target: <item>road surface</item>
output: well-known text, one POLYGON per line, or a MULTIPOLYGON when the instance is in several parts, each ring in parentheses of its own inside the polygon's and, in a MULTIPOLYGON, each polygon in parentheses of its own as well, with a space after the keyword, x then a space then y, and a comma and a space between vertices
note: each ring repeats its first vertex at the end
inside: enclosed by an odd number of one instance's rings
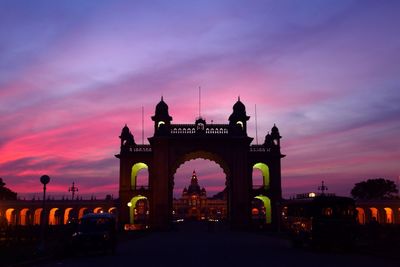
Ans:
POLYGON ((177 266, 194 267, 205 266, 238 266, 242 267, 246 266, 303 267, 323 266, 346 267, 354 267, 358 266, 367 267, 383 267, 400 266, 399 262, 394 259, 385 259, 381 257, 344 252, 316 252, 306 248, 293 248, 290 242, 276 234, 270 234, 251 232, 231 232, 219 226, 215 231, 209 231, 206 224, 181 225, 176 231, 150 233, 135 239, 120 242, 115 255, 104 255, 97 253, 83 254, 68 258, 39 263, 32 265, 39 267, 64 267, 69 266, 74 267, 103 266, 107 267, 126 266, 148 266, 152 267, 177 266))

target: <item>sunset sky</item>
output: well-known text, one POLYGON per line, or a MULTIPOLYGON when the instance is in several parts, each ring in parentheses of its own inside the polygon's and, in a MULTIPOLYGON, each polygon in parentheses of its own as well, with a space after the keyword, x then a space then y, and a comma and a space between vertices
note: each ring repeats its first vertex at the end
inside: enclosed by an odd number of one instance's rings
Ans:
MULTIPOLYGON (((275 122, 282 136, 282 153, 288 156, 282 160, 282 184, 284 197, 315 190, 323 179, 331 192, 347 196, 355 183, 370 178, 382 177, 399 182, 400 167, 400 1, 327 1, 232 1, 103 1, 99 0, 73 1, 36 1, 0 0, 0 174, 7 186, 23 197, 39 196, 42 189, 38 177, 47 173, 52 179, 48 187, 49 194, 54 196, 69 195, 68 188, 74 180, 81 196, 113 194, 118 196, 119 162, 114 155, 119 153, 119 135, 126 122, 137 140, 141 144, 141 106, 145 114, 145 137, 153 135, 153 123, 150 118, 162 94, 175 123, 193 123, 198 112, 198 86, 202 87, 202 113, 208 122, 226 123, 239 94, 251 118, 248 125, 248 135, 255 137, 254 105, 257 105, 258 139, 260 144, 275 122)), ((222 170, 214 162, 198 160, 184 164, 175 175, 177 193, 188 183, 193 168, 197 170, 200 182, 211 194, 222 188, 224 181, 222 170)))

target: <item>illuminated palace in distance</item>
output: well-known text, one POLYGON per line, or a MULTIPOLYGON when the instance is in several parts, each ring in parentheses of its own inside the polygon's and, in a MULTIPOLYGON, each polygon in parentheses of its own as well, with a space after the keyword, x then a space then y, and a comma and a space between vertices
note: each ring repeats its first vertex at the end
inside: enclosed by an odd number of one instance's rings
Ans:
POLYGON ((173 214, 175 219, 178 220, 182 219, 189 220, 197 220, 212 219, 221 220, 226 219, 227 213, 227 194, 225 190, 217 194, 211 198, 207 198, 207 193, 205 188, 200 188, 198 181, 197 175, 194 170, 190 180, 190 185, 184 188, 182 193, 181 198, 173 200, 173 214))
MULTIPOLYGON (((281 159, 285 156, 280 153, 280 134, 278 129, 274 124, 270 133, 266 134, 264 143, 259 145, 252 145, 253 138, 247 136, 247 123, 250 118, 246 113, 245 105, 238 99, 234 105, 227 124, 207 123, 204 118, 198 117, 193 124, 173 124, 167 106, 162 97, 155 109, 155 114, 151 118, 154 123, 154 133, 152 137, 148 138, 149 144, 136 144, 133 136, 127 125, 122 129, 120 137, 120 153, 116 156, 120 161, 119 198, 120 198, 119 221, 129 228, 137 223, 136 217, 141 217, 140 222, 147 214, 148 225, 154 229, 166 229, 170 227, 174 217, 179 210, 175 210, 173 197, 174 177, 178 168, 187 161, 199 158, 213 161, 221 167, 225 175, 226 209, 221 211, 231 226, 235 228, 247 228, 252 222, 252 217, 261 210, 266 224, 276 227, 279 222, 279 204, 282 198, 281 181, 281 159), (262 184, 256 185, 253 181, 253 169, 258 169, 262 174, 262 184), (137 184, 138 173, 144 171, 149 175, 146 184, 137 184), (253 209, 256 205, 261 206, 257 211, 253 209)), ((203 197, 202 192, 198 195, 200 207, 192 205, 190 214, 195 217, 202 216, 201 201, 203 197)), ((209 206, 212 200, 207 200, 209 206)))

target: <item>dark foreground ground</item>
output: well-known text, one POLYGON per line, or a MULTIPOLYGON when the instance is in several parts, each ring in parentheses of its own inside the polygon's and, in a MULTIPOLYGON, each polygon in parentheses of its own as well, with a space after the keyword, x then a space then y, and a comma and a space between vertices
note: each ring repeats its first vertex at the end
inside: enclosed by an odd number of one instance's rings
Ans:
POLYGON ((183 266, 187 267, 206 266, 293 266, 299 267, 326 266, 352 267, 359 266, 367 267, 378 266, 400 266, 398 258, 355 252, 350 252, 337 250, 328 252, 314 251, 308 248, 294 248, 288 239, 278 233, 234 232, 229 231, 221 225, 210 231, 206 224, 196 223, 179 225, 175 231, 149 233, 131 238, 122 238, 118 245, 115 255, 94 252, 90 253, 80 253, 74 256, 61 256, 57 259, 49 259, 30 263, 23 266, 51 267, 56 266, 108 266, 183 266))

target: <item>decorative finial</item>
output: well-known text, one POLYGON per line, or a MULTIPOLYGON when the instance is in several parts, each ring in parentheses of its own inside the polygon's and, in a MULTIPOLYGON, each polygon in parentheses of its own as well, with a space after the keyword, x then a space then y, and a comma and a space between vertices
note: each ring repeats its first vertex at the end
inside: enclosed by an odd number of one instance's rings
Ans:
POLYGON ((326 190, 327 192, 328 188, 329 187, 325 186, 324 181, 322 181, 321 186, 317 187, 319 188, 317 189, 321 191, 321 195, 324 195, 325 193, 326 190))
POLYGON ((238 97, 238 101, 240 101, 240 94, 238 97))
POLYGON ((161 97, 161 101, 163 101, 163 94, 161 97))

